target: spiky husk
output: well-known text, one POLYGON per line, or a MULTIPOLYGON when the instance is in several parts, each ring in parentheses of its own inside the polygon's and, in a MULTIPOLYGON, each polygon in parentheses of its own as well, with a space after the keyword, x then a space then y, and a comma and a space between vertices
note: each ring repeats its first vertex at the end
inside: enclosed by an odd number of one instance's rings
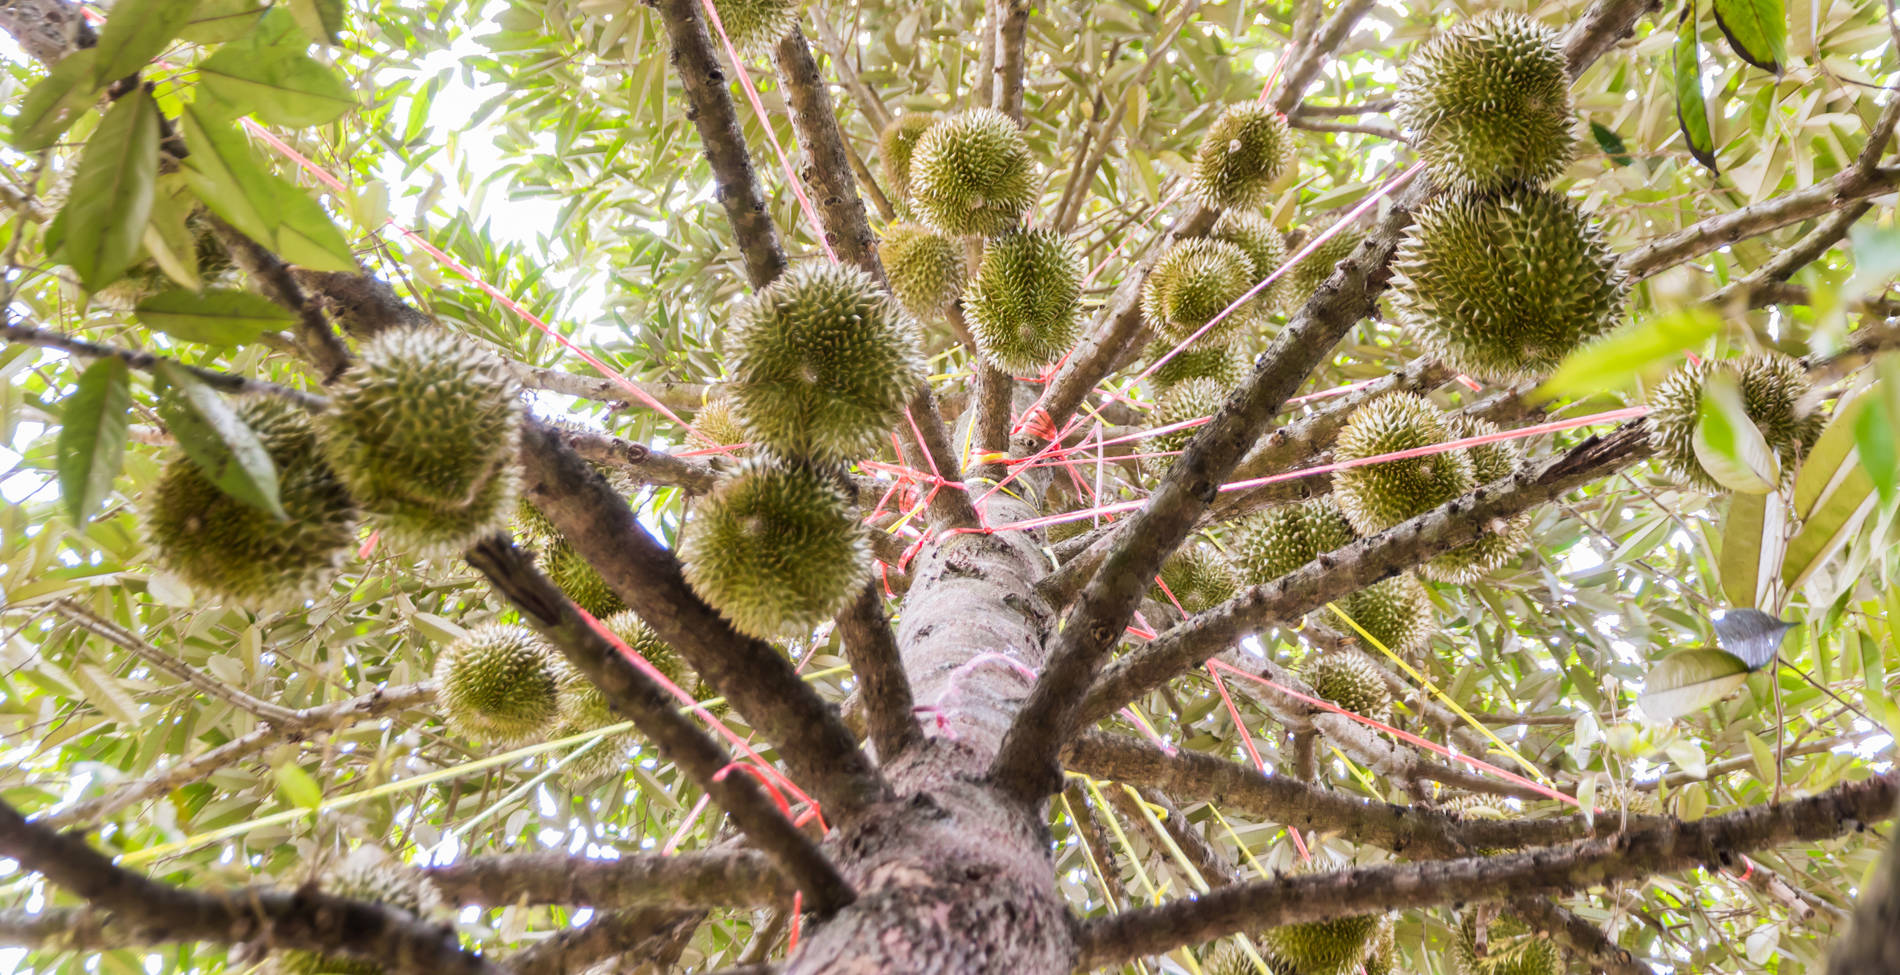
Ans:
POLYGON ((910 113, 894 117, 881 131, 879 139, 879 166, 884 190, 900 200, 908 200, 911 195, 911 165, 915 146, 924 133, 937 121, 937 116, 929 114, 910 113))
POLYGON ((1078 537, 1087 533, 1097 527, 1097 522, 1090 518, 1080 518, 1075 520, 1050 524, 1045 527, 1044 532, 1046 542, 1052 545, 1078 537))
MULTIPOLYGON (((1287 256, 1284 236, 1265 217, 1251 211, 1229 210, 1217 220, 1209 234, 1211 238, 1234 244, 1248 257, 1253 269, 1253 284, 1263 280, 1279 268, 1287 256)), ((1284 275, 1255 298, 1262 308, 1272 310, 1281 307, 1286 296, 1286 276, 1284 275)))
POLYGON ((1321 554, 1334 551, 1352 542, 1355 537, 1351 527, 1329 495, 1296 503, 1278 505, 1249 516, 1239 524, 1233 538, 1234 561, 1244 585, 1264 585, 1300 568, 1321 554))
POLYGON ((1485 951, 1481 956, 1477 950, 1476 912, 1466 912, 1459 929, 1455 952, 1459 975, 1555 975, 1562 970, 1560 952, 1552 940, 1529 929, 1523 922, 1508 916, 1499 916, 1490 921, 1487 928, 1485 951))
POLYGON ((1264 954, 1269 955, 1276 972, 1296 973, 1300 975, 1346 975, 1356 973, 1357 967, 1365 957, 1371 940, 1381 920, 1380 916, 1368 914, 1279 927, 1263 932, 1258 939, 1264 954))
POLYGON ((713 0, 721 24, 734 46, 742 54, 752 55, 769 53, 792 28, 798 18, 798 5, 792 0, 713 0))
MULTIPOLYGON (((1162 392, 1183 382, 1199 379, 1212 380, 1224 389, 1231 389, 1247 375, 1251 365, 1246 356, 1236 346, 1195 343, 1161 364, 1148 378, 1157 391, 1162 392)), ((1173 349, 1172 343, 1154 342, 1146 349, 1146 360, 1152 364, 1173 349)))
MULTIPOLYGON (((1335 605, 1370 636, 1395 653, 1410 653, 1423 648, 1437 631, 1437 620, 1428 592, 1415 576, 1407 573, 1383 580, 1338 600, 1335 605)), ((1359 631, 1327 611, 1317 617, 1357 640, 1364 640, 1359 631)), ((1377 648, 1368 646, 1366 651, 1377 654, 1377 648)))
POLYGON ((579 555, 564 538, 554 538, 548 542, 543 552, 543 567, 548 577, 574 604, 597 618, 601 618, 618 613, 626 608, 624 603, 595 568, 579 555))
MULTIPOLYGON (((576 668, 563 664, 558 677, 558 704, 563 724, 551 736, 559 738, 620 723, 625 719, 611 708, 603 691, 576 668)), ((632 611, 622 611, 600 619, 606 628, 674 683, 691 688, 691 673, 677 653, 632 611)), ((564 768, 570 779, 589 779, 624 766, 626 757, 638 738, 637 731, 631 729, 611 736, 564 768)))
POLYGON ((1362 963, 1365 975, 1392 975, 1396 961, 1396 948, 1395 925, 1389 916, 1381 919, 1379 926, 1370 940, 1365 959, 1362 963))
POLYGON ((434 670, 438 705, 448 726, 460 734, 502 745, 541 737, 559 718, 558 693, 559 663, 553 651, 533 632, 520 626, 486 624, 470 630, 467 638, 451 645, 438 656, 434 670))
MULTIPOLYGON (((1437 581, 1462 584, 1470 582, 1516 558, 1529 543, 1530 512, 1521 512, 1508 518, 1495 520, 1486 526, 1486 531, 1475 541, 1431 559, 1419 568, 1420 574, 1437 581)), ((1501 441, 1467 448, 1463 452, 1471 462, 1475 484, 1482 485, 1512 474, 1521 460, 1523 452, 1520 441, 1501 441)), ((1486 420, 1453 415, 1446 419, 1447 429, 1453 440, 1498 433, 1497 425, 1486 420)))
POLYGON ((1040 190, 1029 148, 1018 126, 1005 115, 989 108, 971 109, 936 121, 917 141, 911 156, 909 178, 912 204, 924 222, 950 235, 996 236, 1016 227, 1040 190))
POLYGON ((1420 45, 1400 77, 1394 119, 1415 135, 1414 145, 1438 184, 1457 190, 1488 190, 1519 182, 1541 186, 1557 176, 1572 158, 1576 141, 1566 61, 1559 32, 1515 13, 1492 13, 1463 21, 1420 45))
POLYGON ((1560 195, 1530 187, 1513 187, 1494 194, 1450 194, 1422 207, 1393 260, 1392 307, 1399 321, 1417 333, 1425 345, 1449 365, 1477 377, 1505 382, 1546 376, 1569 352, 1615 327, 1625 300, 1625 282, 1599 230, 1575 203, 1560 195))
POLYGON ((1693 443, 1703 383, 1718 368, 1736 378, 1746 413, 1780 461, 1784 474, 1791 475, 1798 459, 1812 447, 1824 422, 1821 415, 1804 402, 1812 387, 1799 363, 1779 353, 1768 352, 1730 360, 1705 360, 1682 367, 1661 382, 1650 396, 1651 413, 1648 418, 1659 464, 1674 478, 1697 489, 1724 494, 1726 490, 1705 471, 1694 453, 1693 443))
MULTIPOLYGON (((1309 255, 1297 263, 1287 276, 1286 285, 1289 303, 1302 303, 1311 298, 1334 273, 1339 263, 1351 255, 1363 238, 1361 234, 1348 227, 1324 241, 1309 255)), ((1330 229, 1329 225, 1314 228, 1308 236, 1308 241, 1330 229)))
POLYGON ((309 416, 297 407, 276 397, 254 397, 236 401, 234 411, 257 434, 277 470, 279 501, 288 518, 282 521, 223 492, 181 451, 169 461, 144 506, 146 529, 157 562, 204 595, 215 596, 249 608, 288 606, 313 597, 330 588, 355 542, 358 510, 350 495, 322 455, 309 416))
POLYGON ((722 395, 709 399, 692 418, 696 442, 707 447, 725 447, 748 443, 747 435, 739 419, 731 397, 722 395))
POLYGON ((559 531, 549 519, 524 497, 517 501, 512 527, 515 537, 528 545, 538 548, 559 535, 559 531))
POLYGON ((1225 602, 1236 594, 1238 586, 1233 567, 1226 556, 1210 545, 1189 543, 1167 559, 1158 575, 1166 591, 1159 585, 1152 587, 1150 597, 1164 604, 1179 603, 1181 609, 1188 613, 1198 613, 1225 602))
POLYGON ((1246 954, 1233 944, 1226 944, 1208 953, 1200 962, 1202 971, 1207 975, 1257 975, 1257 969, 1252 961, 1246 954))
MULTIPOLYGON (((321 881, 319 886, 325 893, 354 900, 368 901, 405 912, 423 921, 434 920, 445 912, 447 904, 435 885, 419 872, 394 862, 370 859, 357 852, 321 881)), ((351 957, 300 950, 279 952, 270 968, 281 975, 380 975, 385 968, 376 963, 351 957)))
POLYGON ((1390 713, 1391 694, 1383 678, 1361 653, 1313 653, 1301 665, 1300 675, 1317 695, 1355 713, 1381 721, 1386 721, 1390 713))
POLYGON ((1082 268, 1080 253, 1066 237, 1051 230, 1039 229, 1006 234, 990 243, 963 301, 979 351, 994 364, 1006 372, 1031 372, 1057 359, 1072 347, 1079 333, 1082 268))
POLYGON ((748 462, 739 475, 725 482, 696 509, 688 521, 679 552, 688 584, 741 632, 766 639, 806 630, 832 617, 850 601, 870 578, 870 549, 866 530, 832 476, 808 464, 761 459, 748 462))
POLYGON ((1207 129, 1197 155, 1193 186, 1199 198, 1210 206, 1223 209, 1258 209, 1271 200, 1273 184, 1285 170, 1291 158, 1291 134, 1285 119, 1268 105, 1250 102, 1229 104, 1207 129))
POLYGON ((318 430, 327 459, 365 511, 366 519, 393 542, 430 555, 458 551, 482 535, 502 528, 516 500, 515 460, 523 412, 520 387, 501 360, 446 331, 417 328, 384 331, 360 346, 358 359, 331 388, 331 406, 319 420, 318 430))
POLYGON ((925 370, 915 321, 878 288, 867 273, 846 265, 808 264, 791 270, 742 305, 730 327, 727 359, 734 403, 748 440, 784 454, 826 460, 846 460, 873 449, 898 420, 910 396, 924 379, 925 370))
MULTIPOLYGON (((1142 289, 1142 310, 1149 328, 1178 344, 1246 294, 1255 281, 1251 259, 1237 246, 1229 242, 1194 237, 1177 242, 1156 262, 1142 289)), ((1196 341, 1198 345, 1230 344, 1236 337, 1246 334, 1256 321, 1260 310, 1257 301, 1249 301, 1196 341)))
MULTIPOLYGON (((1358 533, 1368 536, 1435 508, 1471 490, 1475 485, 1471 459, 1461 451, 1449 451, 1412 458, 1390 460, 1339 470, 1333 475, 1334 493, 1339 508, 1358 533)), ((1356 409, 1339 434, 1334 449, 1335 462, 1355 460, 1443 443, 1451 438, 1446 415, 1417 394, 1394 392, 1375 399, 1356 409)))
MULTIPOLYGON (((1220 408, 1226 397, 1225 388, 1208 379, 1196 379, 1175 385, 1162 394, 1157 401, 1152 420, 1156 428, 1210 416, 1220 408)), ((1146 437, 1141 442, 1142 453, 1160 454, 1182 450, 1201 429, 1197 426, 1179 429, 1146 437)), ((1167 470, 1175 460, 1175 456, 1154 456, 1142 458, 1143 469, 1160 472, 1167 470)))
POLYGON ((916 223, 900 222, 887 227, 879 243, 879 256, 886 270, 893 293, 906 310, 921 318, 938 315, 962 293, 966 276, 964 257, 958 242, 916 223))

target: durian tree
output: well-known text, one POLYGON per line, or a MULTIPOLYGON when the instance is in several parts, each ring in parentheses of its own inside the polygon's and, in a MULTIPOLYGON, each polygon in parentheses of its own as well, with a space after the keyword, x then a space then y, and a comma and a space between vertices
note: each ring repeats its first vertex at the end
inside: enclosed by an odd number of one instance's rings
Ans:
POLYGON ((1900 372, 1896 25, 1880 0, 1554 0, 1546 3, 721 1, 5 0, 0 491, 0 959, 15 972, 640 972, 1426 974, 1900 971, 1900 863, 1884 852, 1895 800, 1900 372))

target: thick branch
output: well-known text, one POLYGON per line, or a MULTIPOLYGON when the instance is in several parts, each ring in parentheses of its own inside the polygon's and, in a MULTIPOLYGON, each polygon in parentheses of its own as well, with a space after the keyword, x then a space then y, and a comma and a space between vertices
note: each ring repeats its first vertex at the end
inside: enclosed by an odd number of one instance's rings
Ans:
POLYGON ((615 909, 641 907, 701 908, 790 906, 794 888, 765 854, 752 850, 715 850, 670 855, 642 853, 606 860, 551 851, 479 857, 425 871, 441 892, 455 903, 494 906, 553 904, 615 909))
POLYGON ((809 162, 803 173, 810 186, 822 225, 821 230, 842 261, 859 267, 882 281, 884 273, 877 256, 876 242, 857 191, 850 162, 828 89, 802 30, 795 27, 777 44, 776 55, 779 77, 790 106, 794 129, 809 162))
POLYGON ((703 494, 712 490, 720 480, 720 474, 705 462, 678 457, 647 445, 591 430, 550 425, 549 429, 577 454, 588 461, 621 471, 642 483, 682 487, 690 494, 703 494))
POLYGON ((853 605, 838 617, 837 626, 852 671, 858 682, 857 697, 864 707, 868 735, 882 764, 887 766, 902 752, 923 738, 915 717, 913 695, 885 608, 878 582, 868 584, 853 605))
POLYGON ((321 380, 326 384, 340 376, 350 363, 350 352, 340 337, 331 329, 319 303, 307 300, 289 265, 279 257, 214 215, 206 214, 210 226, 237 266, 246 272, 264 295, 298 316, 297 335, 305 356, 318 368, 321 380))
MULTIPOLYGON (((508 360, 507 364, 517 381, 527 388, 542 390, 594 401, 612 403, 644 409, 645 405, 627 389, 622 380, 580 375, 552 368, 532 366, 508 360)), ((695 411, 703 406, 712 391, 712 386, 694 383, 627 381, 669 409, 679 412, 695 411)))
POLYGON ((630 910, 606 912, 579 926, 563 930, 509 957, 506 962, 512 975, 567 975, 590 970, 597 962, 622 954, 630 954, 644 961, 666 950, 668 943, 688 937, 702 918, 701 913, 640 908, 630 910))
POLYGON ((1305 91, 1331 56, 1344 41, 1360 18, 1373 6, 1372 0, 1347 0, 1319 30, 1310 43, 1301 48, 1294 63, 1284 72, 1273 98, 1273 107, 1284 115, 1299 106, 1305 91))
POLYGON ((1736 242, 1793 223, 1825 215, 1863 199, 1888 193, 1900 180, 1900 167, 1883 167, 1865 173, 1853 168, 1823 181, 1707 219, 1654 240, 1623 255, 1618 266, 1636 281, 1736 242))
POLYGON ((1020 125, 1023 119, 1026 31, 1030 8, 1029 0, 996 0, 995 11, 1002 15, 997 28, 997 52, 993 72, 994 76, 990 105, 1020 125))
POLYGON ((53 349, 91 358, 118 358, 131 368, 150 373, 163 361, 170 361, 176 366, 184 369, 214 389, 236 395, 270 395, 290 400, 307 409, 322 409, 328 403, 324 398, 265 381, 248 378, 212 369, 184 364, 152 353, 104 345, 42 329, 20 325, 0 324, 0 336, 13 343, 53 349))

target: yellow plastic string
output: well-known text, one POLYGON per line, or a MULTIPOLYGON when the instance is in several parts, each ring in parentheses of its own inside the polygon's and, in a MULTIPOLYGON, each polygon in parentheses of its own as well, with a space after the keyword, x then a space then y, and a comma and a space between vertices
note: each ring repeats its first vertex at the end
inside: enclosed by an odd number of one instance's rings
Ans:
MULTIPOLYGON (((1214 803, 1208 801, 1207 806, 1210 813, 1220 825, 1258 877, 1268 877, 1267 871, 1256 859, 1251 849, 1236 833, 1214 803)), ((1237 935, 1235 940, 1261 975, 1274 975, 1271 968, 1259 953, 1249 937, 1242 935, 1237 935)))
POLYGON ((1338 747, 1329 744, 1329 749, 1337 759, 1345 765, 1349 773, 1355 777, 1370 792, 1376 795, 1377 791, 1375 783, 1369 771, 1363 769, 1341 751, 1338 747))
MULTIPOLYGON (((1153 905, 1158 906, 1162 903, 1167 884, 1157 888, 1134 848, 1131 841, 1115 816, 1110 812, 1101 818, 1115 837, 1126 858, 1134 867, 1137 876, 1153 905)), ((1112 808, 1099 786, 1098 781, 1091 777, 1080 774, 1079 779, 1105 812, 1112 808)), ((1193 975, 1204 975, 1190 953, 1186 958, 1193 975)))
POLYGON ((1129 712, 1146 732, 1155 741, 1164 741, 1154 725, 1140 710, 1137 705, 1131 702, 1126 706, 1129 712))
MULTIPOLYGON (((1116 903, 1111 886, 1108 882, 1103 868, 1095 858, 1092 846, 1084 840, 1079 843, 1084 856, 1102 891, 1104 900, 1112 910, 1118 911, 1122 908, 1116 903)), ((1084 828, 1080 817, 1069 802, 1066 792, 1058 795, 1066 814, 1079 833, 1084 828)), ((1148 969, 1139 958, 1134 961, 1138 971, 1143 975, 1147 975, 1148 969)))

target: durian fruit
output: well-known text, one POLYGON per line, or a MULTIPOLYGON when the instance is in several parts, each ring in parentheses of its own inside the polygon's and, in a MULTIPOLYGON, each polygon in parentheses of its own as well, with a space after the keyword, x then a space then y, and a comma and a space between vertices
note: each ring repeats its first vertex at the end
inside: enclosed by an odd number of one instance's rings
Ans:
POLYGON ((1263 932, 1257 940, 1274 971, 1304 975, 1356 975, 1358 967, 1366 956, 1382 919, 1380 915, 1367 914, 1299 924, 1286 925, 1263 932))
MULTIPOLYGON (((1231 389, 1248 375, 1251 364, 1244 353, 1234 346, 1196 342, 1170 358, 1151 373, 1148 380, 1158 392, 1162 392, 1183 382, 1199 379, 1211 380, 1224 389, 1231 389)), ((1152 342, 1146 350, 1147 361, 1154 363, 1173 349, 1172 343, 1152 342)))
POLYGON ((276 467, 279 502, 287 517, 283 521, 224 492, 182 451, 170 459, 145 503, 146 530, 158 563, 199 591, 251 609, 294 605, 328 590, 356 540, 358 510, 348 491, 323 457, 309 416, 301 409, 276 397, 250 397, 234 402, 234 412, 256 434, 276 467))
POLYGON ((1269 106, 1251 102, 1229 104, 1207 129, 1197 155, 1193 183, 1197 195, 1209 206, 1221 209, 1258 209, 1271 200, 1273 184, 1285 170, 1292 156, 1290 128, 1282 115, 1269 106))
POLYGON ((1206 975, 1258 975, 1258 970, 1252 960, 1234 944, 1225 944, 1205 955, 1200 962, 1202 972, 1206 975))
POLYGON ((1082 265, 1080 253, 1065 236, 1045 228, 1008 233, 990 242, 963 301, 979 351, 998 368, 1013 373, 1030 373, 1059 358, 1074 344, 1079 333, 1082 265))
POLYGON ((1414 145, 1437 183, 1457 191, 1486 191, 1514 183, 1542 185, 1557 176, 1573 156, 1576 139, 1565 56, 1558 31, 1515 13, 1494 13, 1464 21, 1420 45, 1400 77, 1394 119, 1415 136, 1414 145))
MULTIPOLYGON (((1143 286, 1141 300, 1144 317, 1150 329, 1175 343, 1184 340, 1247 293, 1256 282, 1251 261, 1239 247, 1231 243, 1203 238, 1191 238, 1177 242, 1156 262, 1143 286)), ((1249 301, 1196 341, 1200 344, 1231 344, 1234 339, 1247 333, 1256 320, 1259 307, 1257 301, 1249 301)))
MULTIPOLYGON (((1251 211, 1228 210, 1216 222, 1208 235, 1213 239, 1234 244, 1247 256, 1253 267, 1253 285, 1274 273, 1284 263, 1287 253, 1284 237, 1267 218, 1251 211)), ((1283 276, 1256 297, 1262 308, 1273 309, 1280 307, 1286 294, 1287 275, 1283 276)))
MULTIPOLYGON (((1402 655, 1423 649, 1437 630, 1437 619, 1427 591, 1414 575, 1406 573, 1383 580, 1336 601, 1337 608, 1386 649, 1402 655)), ((1363 640, 1361 633, 1328 610, 1314 616, 1355 639, 1363 640)), ((1379 654, 1375 647, 1365 646, 1366 653, 1379 654)))
POLYGON ((768 54, 792 28, 798 18, 798 5, 792 0, 714 0, 713 5, 727 36, 742 55, 768 54))
MULTIPOLYGON (((1210 416, 1219 410, 1226 398, 1226 389, 1211 380, 1197 379, 1175 385, 1161 395, 1152 414, 1152 422, 1156 428, 1210 416)), ((1149 436, 1141 440, 1141 452, 1151 454, 1168 454, 1182 450, 1201 429, 1196 425, 1149 436)), ((1142 457, 1142 468, 1163 473, 1172 466, 1176 455, 1142 457)))
POLYGON ((1398 321, 1417 333, 1425 345, 1451 367, 1480 378, 1504 382, 1545 377, 1570 351, 1614 328, 1625 300, 1625 282, 1599 230, 1575 203, 1560 195, 1532 187, 1516 186, 1491 194, 1450 194, 1425 205, 1394 255, 1391 304, 1398 321))
POLYGON ((871 576, 868 532, 832 476, 806 463, 761 459, 752 461, 700 503, 688 520, 679 552, 686 579, 698 595, 743 633, 765 639, 808 629, 832 617, 855 597, 871 576))
POLYGON ((550 519, 525 498, 518 499, 512 524, 513 534, 525 543, 538 548, 548 540, 558 536, 559 532, 550 519))
POLYGON ((548 540, 543 550, 543 569, 549 579, 578 607, 597 618, 603 618, 620 612, 626 608, 624 603, 595 568, 579 555, 567 540, 557 535, 548 540))
POLYGON ((1361 653, 1312 653, 1304 660, 1300 669, 1300 676, 1313 690, 1316 695, 1332 702, 1349 711, 1380 721, 1388 721, 1390 714, 1391 694, 1383 678, 1361 653))
POLYGON ((1166 560, 1159 574, 1161 585, 1153 586, 1150 597, 1166 605, 1178 603, 1181 609, 1190 614, 1202 612, 1233 598, 1239 586, 1233 568, 1226 556, 1210 545, 1189 542, 1166 560))
POLYGON ((434 667, 437 702, 449 727, 459 734, 500 744, 510 744, 541 737, 559 718, 558 693, 559 664, 555 653, 534 633, 524 627, 487 623, 470 630, 467 636, 439 654, 434 667))
POLYGON ((329 462, 364 509, 367 519, 392 541, 430 555, 452 552, 503 526, 515 503, 517 477, 514 463, 523 415, 521 390, 503 362, 451 333, 430 329, 396 329, 383 332, 359 346, 359 358, 331 388, 331 407, 319 420, 318 432, 329 462))
POLYGON ((1703 469, 1692 447, 1704 382, 1717 368, 1735 377, 1746 413, 1780 461, 1784 474, 1790 474, 1799 459, 1813 446, 1824 420, 1806 401, 1812 386, 1798 362, 1773 351, 1730 360, 1704 360, 1680 368, 1660 383, 1650 397, 1650 441, 1656 446, 1658 462, 1673 477, 1697 489, 1714 493, 1727 491, 1703 469))
MULTIPOLYGON (((404 911, 422 921, 436 920, 448 910, 448 904, 434 884, 423 874, 393 861, 374 856, 366 849, 358 849, 318 884, 325 893, 338 897, 377 903, 384 907, 404 911)), ((380 975, 386 969, 377 963, 352 957, 302 950, 290 950, 277 953, 272 966, 279 975, 380 975)))
POLYGON ((909 113, 893 118, 879 134, 879 166, 884 190, 900 201, 911 197, 911 172, 912 156, 917 143, 924 133, 937 121, 937 117, 929 114, 909 113))
POLYGON ((1097 527, 1095 520, 1082 518, 1071 521, 1061 522, 1048 525, 1044 528, 1045 543, 1052 545, 1082 536, 1097 527))
MULTIPOLYGON (((1530 513, 1526 511, 1491 523, 1477 540, 1429 560, 1419 570, 1426 578, 1449 583, 1468 583, 1511 561, 1529 544, 1530 513)), ((1472 465, 1475 484, 1482 485, 1510 475, 1521 461, 1523 452, 1520 441, 1501 441, 1462 449, 1472 465)), ((1445 427, 1453 440, 1498 433, 1497 425, 1486 420, 1453 415, 1447 418, 1445 427)))
MULTIPOLYGON (((613 710, 600 687, 563 660, 557 680, 557 695, 561 725, 550 737, 559 738, 620 723, 625 719, 613 710)), ((633 612, 623 611, 601 619, 602 624, 631 649, 638 653, 675 684, 690 686, 691 673, 676 652, 633 612)), ((626 756, 637 737, 635 730, 629 729, 597 744, 586 754, 568 764, 564 769, 573 779, 589 779, 624 766, 626 756)))
MULTIPOLYGON (((1345 229, 1324 241, 1310 254, 1296 264, 1289 273, 1285 283, 1289 302, 1302 304, 1311 298, 1336 270, 1339 263, 1351 255, 1363 239, 1362 235, 1350 229, 1345 229)), ((1330 229, 1330 225, 1315 228, 1307 237, 1309 241, 1330 229)))
POLYGON ((1369 944, 1366 957, 1362 963, 1365 975, 1392 975, 1396 962, 1396 946, 1395 925, 1389 916, 1382 919, 1369 944))
POLYGON ((910 160, 909 181, 912 205, 926 223, 950 235, 996 236, 1016 227, 1040 191, 1027 141, 1016 124, 1001 112, 986 108, 968 110, 936 121, 916 142, 910 160))
POLYGON ((915 223, 901 222, 889 225, 879 243, 879 257, 887 273, 893 293, 906 310, 921 319, 938 315, 963 292, 966 270, 962 249, 958 242, 915 223))
POLYGON ((742 305, 729 330, 727 365, 733 376, 731 395, 748 440, 783 454, 844 461, 876 447, 881 436, 896 424, 909 398, 926 376, 915 321, 878 288, 867 273, 846 265, 808 264, 791 270, 742 305))
POLYGON ((1486 929, 1483 950, 1479 950, 1476 911, 1467 911, 1459 927, 1455 953, 1459 975, 1557 975, 1562 969, 1560 951, 1552 940, 1533 931, 1521 921, 1505 914, 1490 920, 1486 929))
POLYGON ((747 435, 739 420, 731 396, 719 395, 709 398, 692 418, 692 425, 696 433, 693 439, 703 447, 727 447, 748 443, 747 435))
MULTIPOLYGON (((1372 535, 1459 497, 1476 486, 1471 460, 1463 451, 1449 451, 1410 458, 1384 461, 1338 470, 1333 476, 1334 496, 1341 511, 1359 534, 1372 535)), ((1335 462, 1350 461, 1443 443, 1452 438, 1445 414, 1419 395, 1396 391, 1373 400, 1356 409, 1338 435, 1334 450, 1335 462)))
POLYGON ((1232 539, 1234 560, 1243 582, 1248 585, 1265 585, 1305 565, 1321 554, 1334 551, 1353 542, 1355 534, 1331 497, 1322 496, 1300 502, 1277 505, 1248 516, 1239 523, 1232 539))

